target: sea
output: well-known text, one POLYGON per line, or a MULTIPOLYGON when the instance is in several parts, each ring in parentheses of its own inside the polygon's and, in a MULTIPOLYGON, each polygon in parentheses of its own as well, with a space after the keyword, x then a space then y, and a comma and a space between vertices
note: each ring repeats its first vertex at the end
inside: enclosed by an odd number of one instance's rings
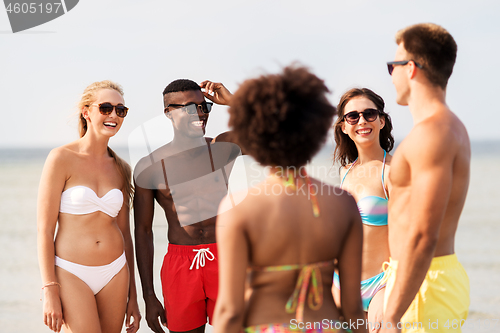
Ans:
MULTIPOLYGON (((0 148, 0 333, 51 332, 42 322, 41 281, 37 256, 37 244, 36 207, 38 186, 44 162, 50 149, 0 148)), ((500 141, 472 141, 472 156, 470 186, 456 237, 456 254, 466 270, 470 280, 471 300, 468 319, 463 323, 462 331, 468 333, 476 332, 493 333, 500 333, 500 141)), ((166 234, 167 228, 164 215, 156 214, 153 226, 155 246, 154 271, 158 273, 153 277, 158 298, 162 301, 159 272, 167 246, 166 234)), ((309 174, 334 184, 338 184, 338 166, 332 166, 333 147, 326 144, 308 167, 309 174)), ((144 318, 145 310, 139 283, 140 279, 136 272, 139 305, 144 318)), ((130 162, 128 148, 114 147, 116 152, 130 162)), ((143 318, 139 332, 151 332, 143 318)), ((156 206, 156 212, 161 212, 160 208, 156 206)), ((211 332, 212 328, 207 326, 207 331, 211 332)), ((131 227, 133 231, 133 222, 131 218, 131 227)))

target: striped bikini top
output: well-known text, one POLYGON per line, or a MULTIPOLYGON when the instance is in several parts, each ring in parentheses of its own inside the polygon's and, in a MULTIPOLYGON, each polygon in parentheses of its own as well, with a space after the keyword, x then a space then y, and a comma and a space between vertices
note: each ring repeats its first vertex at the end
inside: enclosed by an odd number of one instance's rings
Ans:
POLYGON ((102 197, 98 197, 96 193, 89 187, 79 185, 67 189, 61 194, 60 213, 67 213, 77 215, 82 215, 92 213, 97 211, 101 211, 112 217, 116 217, 121 209, 123 202, 123 193, 118 189, 112 189, 102 197))
MULTIPOLYGON (((384 155, 382 173, 381 179, 384 192, 385 198, 377 196, 368 196, 364 197, 357 202, 358 209, 360 213, 363 224, 373 226, 386 226, 388 223, 388 198, 387 193, 385 188, 384 177, 386 157, 386 151, 384 151, 384 155)), ((343 178, 340 185, 341 189, 347 175, 358 159, 356 159, 349 168, 343 178)))

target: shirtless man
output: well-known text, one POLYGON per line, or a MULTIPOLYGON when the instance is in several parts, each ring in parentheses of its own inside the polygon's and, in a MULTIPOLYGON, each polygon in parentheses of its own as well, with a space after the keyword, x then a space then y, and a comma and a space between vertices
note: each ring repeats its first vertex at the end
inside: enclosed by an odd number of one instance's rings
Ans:
POLYGON ((461 320, 467 318, 469 303, 469 282, 466 272, 455 256, 454 241, 460 215, 463 208, 469 183, 470 159, 471 154, 469 138, 465 126, 446 104, 446 86, 455 62, 457 46, 452 36, 443 28, 434 24, 418 24, 399 31, 396 35, 397 49, 394 61, 387 65, 397 92, 397 104, 408 105, 414 121, 414 127, 393 155, 390 179, 392 185, 391 200, 389 200, 389 242, 391 261, 388 270, 388 280, 384 305, 385 309, 382 331, 423 332, 448 332, 448 326, 452 332, 460 332, 461 320))
POLYGON ((231 95, 223 85, 205 81, 200 86, 191 80, 176 80, 169 84, 163 91, 165 114, 172 122, 175 136, 172 141, 149 154, 138 162, 134 171, 135 191, 134 202, 135 236, 138 268, 140 273, 146 309, 146 319, 150 328, 157 333, 163 332, 158 320, 172 332, 203 332, 208 316, 210 324, 218 289, 218 275, 217 250, 215 242, 215 224, 218 206, 223 197, 228 193, 228 179, 235 159, 241 153, 237 145, 226 141, 223 134, 214 139, 204 137, 205 129, 212 103, 206 102, 204 96, 219 104, 227 104, 231 95), (164 259, 161 274, 165 310, 156 296, 153 285, 153 258, 154 252, 152 227, 155 199, 164 210, 168 225, 168 252, 164 259), (201 92, 201 87, 205 88, 205 92, 201 92))

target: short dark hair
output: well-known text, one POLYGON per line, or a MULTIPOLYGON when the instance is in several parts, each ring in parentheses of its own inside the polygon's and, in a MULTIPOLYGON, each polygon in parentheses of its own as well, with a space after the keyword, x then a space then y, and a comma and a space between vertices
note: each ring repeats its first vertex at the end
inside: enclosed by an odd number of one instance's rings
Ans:
POLYGON ((165 88, 163 92, 163 96, 169 93, 187 91, 193 90, 197 90, 201 91, 201 89, 199 85, 195 82, 191 80, 187 79, 177 79, 168 84, 165 88))
POLYGON ((334 126, 334 136, 336 144, 334 152, 334 161, 339 161, 344 168, 349 163, 354 162, 358 156, 358 152, 355 144, 351 138, 342 131, 342 126, 345 107, 350 100, 359 97, 363 97, 367 98, 373 102, 380 113, 380 117, 384 117, 385 121, 385 125, 380 132, 379 139, 380 145, 384 150, 388 152, 392 150, 394 146, 394 139, 391 132, 393 127, 390 116, 384 111, 385 103, 381 96, 380 96, 368 88, 353 88, 343 94, 337 107, 337 113, 338 117, 334 126))
POLYGON ((283 73, 266 75, 253 79, 246 80, 233 96, 229 111, 230 116, 229 125, 233 130, 232 135, 234 139, 246 153, 250 155, 263 165, 287 167, 292 166, 300 167, 306 164, 319 149, 325 140, 335 112, 335 107, 330 104, 325 96, 329 91, 323 81, 303 67, 291 66, 284 68, 283 73))
POLYGON ((440 26, 432 23, 423 23, 410 26, 397 32, 396 39, 397 44, 403 43, 404 48, 410 55, 411 59, 422 65, 426 76, 431 83, 445 89, 447 85, 448 80, 452 73, 456 58, 457 52, 457 44, 449 32, 440 26))

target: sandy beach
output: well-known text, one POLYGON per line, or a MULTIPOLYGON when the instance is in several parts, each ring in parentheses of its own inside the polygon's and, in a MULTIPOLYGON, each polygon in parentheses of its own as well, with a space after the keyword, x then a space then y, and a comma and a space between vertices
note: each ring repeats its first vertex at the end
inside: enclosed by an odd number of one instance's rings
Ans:
MULTIPOLYGON (((40 291, 41 281, 38 267, 36 241, 36 202, 38 183, 45 158, 48 150, 5 149, 0 151, 0 241, 0 287, 3 291, 0 296, 0 331, 5 333, 38 332, 52 332, 42 324, 42 304, 40 300, 40 291)), ((500 178, 497 173, 500 168, 500 142, 482 142, 473 144, 473 154, 470 187, 465 207, 460 222, 456 240, 456 253, 469 275, 471 287, 471 303, 469 317, 462 331, 466 333, 478 332, 491 333, 500 332, 500 263, 499 220, 495 209, 500 199, 500 178)), ((326 146, 317 156, 309 167, 310 175, 338 184, 338 168, 331 165, 332 146, 326 146)), ((167 244, 166 237, 167 228, 163 215, 157 214, 154 223, 155 249, 155 283, 158 296, 162 300, 159 278, 159 272, 167 244)), ((138 286, 139 304, 144 317, 144 303, 138 286)), ((145 320, 142 319, 140 332, 150 332, 145 320)), ((119 150, 126 159, 127 150, 119 150)))

